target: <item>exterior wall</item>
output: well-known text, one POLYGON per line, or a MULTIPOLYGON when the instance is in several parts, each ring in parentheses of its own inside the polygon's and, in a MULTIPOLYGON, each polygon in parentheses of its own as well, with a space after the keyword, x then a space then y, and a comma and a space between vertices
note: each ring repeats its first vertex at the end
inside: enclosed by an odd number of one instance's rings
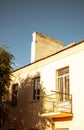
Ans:
POLYGON ((33 38, 31 50, 31 62, 34 62, 45 57, 55 53, 56 52, 62 49, 63 47, 63 42, 62 42, 58 40, 53 39, 55 38, 51 38, 47 36, 37 32, 34 32, 33 34, 33 38))
POLYGON ((43 96, 46 92, 47 94, 51 93, 51 90, 56 90, 57 86, 56 81, 56 71, 61 68, 68 66, 69 66, 70 72, 70 92, 73 96, 73 118, 71 121, 67 121, 59 122, 55 121, 55 129, 62 128, 69 128, 69 130, 75 130, 84 129, 84 124, 83 126, 84 118, 83 114, 84 112, 83 96, 84 94, 84 84, 83 80, 84 80, 83 76, 84 72, 84 42, 82 43, 77 45, 73 45, 73 46, 67 49, 65 49, 59 53, 57 53, 47 58, 31 64, 32 65, 25 66, 24 68, 14 71, 13 74, 14 76, 12 77, 13 81, 13 83, 19 83, 18 98, 18 105, 12 108, 11 106, 11 108, 9 124, 8 128, 10 128, 13 126, 18 130, 28 130, 31 128, 38 128, 38 130, 50 130, 54 129, 52 125, 53 123, 51 119, 48 119, 41 117, 41 112, 42 114, 44 105, 38 101, 36 101, 36 102, 32 100, 32 91, 33 91, 31 83, 32 83, 31 80, 32 78, 40 75, 41 77, 41 93, 43 96), (14 122, 10 122, 12 121, 11 119, 13 116, 14 122))
MULTIPOLYGON (((84 84, 83 81, 84 67, 83 69, 84 63, 84 58, 83 60, 84 54, 84 50, 82 51, 81 51, 77 53, 72 55, 66 59, 67 62, 70 68, 70 89, 71 93, 73 96, 73 119, 72 121, 68 121, 68 123, 66 122, 56 122, 56 127, 59 128, 69 128, 69 130, 74 130, 74 129, 78 130, 80 129, 84 129, 83 121, 84 119, 83 115, 84 111, 84 105, 82 100, 83 98, 84 92, 83 94, 84 90, 84 86, 83 88, 84 84)), ((63 64, 63 61, 62 63, 60 62, 59 64, 63 64)))

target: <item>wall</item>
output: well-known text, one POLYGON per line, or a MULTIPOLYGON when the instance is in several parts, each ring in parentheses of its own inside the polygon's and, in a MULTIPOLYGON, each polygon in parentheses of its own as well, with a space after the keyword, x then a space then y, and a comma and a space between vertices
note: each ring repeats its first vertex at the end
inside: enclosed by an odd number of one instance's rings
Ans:
POLYGON ((36 102, 32 101, 32 94, 31 79, 36 76, 39 75, 41 76, 41 86, 42 94, 45 94, 45 92, 50 93, 51 93, 51 90, 56 90, 56 70, 57 70, 66 66, 69 66, 70 70, 70 92, 73 96, 73 117, 72 121, 59 122, 55 122, 56 129, 57 128, 69 128, 69 130, 75 130, 84 129, 84 124, 83 126, 84 119, 83 115, 84 111, 83 97, 84 93, 84 80, 83 76, 84 72, 84 43, 81 43, 81 44, 74 46, 61 52, 46 59, 42 60, 41 60, 23 68, 13 72, 14 77, 12 77, 14 83, 17 82, 19 83, 18 102, 18 106, 17 106, 13 108, 9 108, 11 109, 10 116, 11 114, 10 120, 9 127, 13 126, 13 124, 16 129, 25 130, 29 130, 29 128, 37 128, 40 130, 48 130, 52 129, 52 120, 50 119, 43 118, 42 119, 41 114, 43 111, 43 104, 39 102, 36 102), (16 123, 11 122, 11 120, 12 116, 16 123))
POLYGON ((56 52, 62 49, 63 47, 63 42, 62 42, 58 40, 53 39, 55 38, 51 38, 43 34, 36 32, 34 32, 33 35, 33 39, 31 47, 31 62, 34 62, 45 57, 55 53, 56 52))

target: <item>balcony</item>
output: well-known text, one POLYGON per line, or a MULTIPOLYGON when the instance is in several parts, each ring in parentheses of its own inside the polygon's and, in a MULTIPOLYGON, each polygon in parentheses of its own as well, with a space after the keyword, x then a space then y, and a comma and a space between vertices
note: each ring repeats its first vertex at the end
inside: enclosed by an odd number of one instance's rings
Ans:
POLYGON ((71 120, 73 116, 72 111, 72 95, 64 93, 58 92, 53 92, 53 94, 48 95, 44 96, 42 102, 43 100, 44 108, 43 109, 44 111, 41 116, 43 117, 52 118, 54 120, 60 121, 63 120, 71 120))

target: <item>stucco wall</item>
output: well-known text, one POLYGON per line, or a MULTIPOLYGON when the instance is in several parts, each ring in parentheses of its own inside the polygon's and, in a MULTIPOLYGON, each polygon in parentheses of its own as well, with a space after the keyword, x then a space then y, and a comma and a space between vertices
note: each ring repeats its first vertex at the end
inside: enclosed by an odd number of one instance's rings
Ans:
MULTIPOLYGON (((84 43, 82 43, 78 45, 65 50, 60 52, 55 55, 53 55, 47 59, 41 60, 16 71, 13 72, 14 77, 13 78, 13 82, 19 83, 18 100, 18 104, 16 107, 12 108, 11 107, 11 111, 10 115, 12 115, 16 121, 16 125, 15 123, 13 124, 16 129, 25 130, 29 130, 29 128, 37 128, 40 130, 48 130, 52 129, 52 120, 50 119, 43 118, 42 119, 41 114, 43 111, 43 104, 39 102, 32 101, 32 92, 31 81, 32 77, 39 75, 41 76, 41 90, 42 94, 45 94, 45 92, 50 93, 51 93, 51 90, 56 90, 56 71, 61 68, 68 66, 69 66, 70 80, 70 92, 73 96, 73 118, 71 121, 59 122, 55 122, 56 129, 57 128, 69 128, 69 130, 75 130, 84 129, 84 124, 83 126, 84 118, 83 114, 84 112, 84 105, 83 101, 84 93, 84 80, 83 76, 84 72, 84 43)), ((8 124, 11 125, 11 124, 12 123, 8 124)))
POLYGON ((62 49, 63 47, 63 42, 62 42, 58 40, 53 39, 55 38, 51 38, 47 36, 37 32, 34 32, 33 34, 33 38, 31 48, 31 62, 34 62, 45 57, 55 53, 56 52, 62 49))

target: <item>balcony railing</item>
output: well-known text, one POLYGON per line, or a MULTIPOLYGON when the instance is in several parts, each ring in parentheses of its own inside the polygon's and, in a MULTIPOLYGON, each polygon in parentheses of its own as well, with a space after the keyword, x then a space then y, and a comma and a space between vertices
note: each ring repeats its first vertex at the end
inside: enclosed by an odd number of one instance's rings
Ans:
POLYGON ((53 91, 53 93, 49 95, 43 96, 43 100, 42 100, 44 105, 43 106, 44 112, 42 112, 46 114, 51 113, 55 113, 60 112, 67 113, 71 114, 72 112, 72 95, 70 94, 64 93, 53 91))

